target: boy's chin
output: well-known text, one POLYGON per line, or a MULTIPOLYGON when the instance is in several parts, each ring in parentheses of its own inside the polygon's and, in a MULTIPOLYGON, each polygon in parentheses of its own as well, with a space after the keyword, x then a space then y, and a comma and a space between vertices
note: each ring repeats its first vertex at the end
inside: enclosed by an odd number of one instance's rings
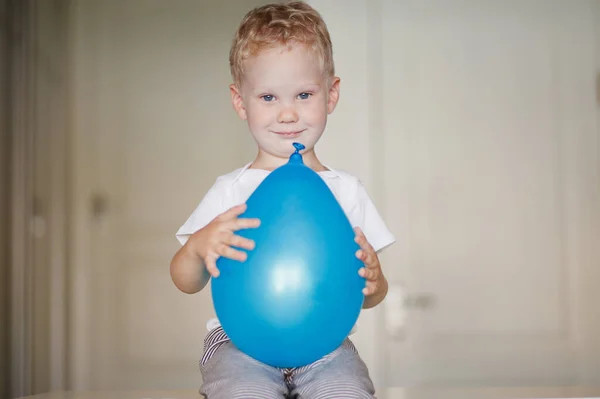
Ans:
POLYGON ((255 140, 261 152, 283 159, 288 159, 296 150, 294 143, 301 143, 305 148, 300 152, 303 154, 312 151, 318 140, 303 133, 298 136, 292 138, 276 137, 259 137, 255 136, 255 140))
POLYGON ((301 154, 304 154, 308 152, 312 151, 313 147, 314 147, 314 143, 298 138, 299 139, 291 140, 280 146, 280 151, 278 151, 281 157, 289 158, 292 154, 296 152, 296 147, 292 144, 297 143, 303 144, 305 148, 300 151, 301 154))
POLYGON ((314 148, 318 141, 318 138, 312 137, 303 133, 296 137, 290 138, 280 138, 277 143, 276 147, 281 155, 289 156, 295 152, 296 150, 294 143, 299 143, 304 145, 304 149, 299 152, 304 153, 311 151, 314 148))
POLYGON ((297 142, 303 144, 306 148, 301 151, 302 154, 312 150, 312 146, 306 146, 306 144, 300 140, 289 141, 289 149, 288 147, 288 143, 283 143, 276 146, 272 146, 268 148, 263 147, 261 151, 274 157, 278 158, 285 162, 290 158, 290 157, 296 150, 293 144, 297 142))

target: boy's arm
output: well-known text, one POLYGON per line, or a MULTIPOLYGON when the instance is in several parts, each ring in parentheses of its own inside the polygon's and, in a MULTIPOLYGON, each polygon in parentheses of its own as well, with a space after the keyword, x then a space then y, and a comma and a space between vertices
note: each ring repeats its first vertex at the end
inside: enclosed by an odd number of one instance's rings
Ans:
POLYGON ((174 256, 170 266, 170 273, 173 281, 177 288, 186 293, 193 294, 203 289, 209 281, 211 276, 218 277, 219 273, 216 264, 218 257, 224 257, 242 262, 246 260, 248 254, 232 247, 236 247, 248 250, 254 249, 254 241, 235 234, 236 230, 254 228, 260 226, 260 220, 256 218, 238 218, 246 209, 246 204, 241 204, 231 208, 216 217, 204 227, 192 234, 174 256))
POLYGON ((178 289, 185 293, 192 294, 199 292, 205 287, 210 279, 210 275, 199 254, 194 248, 193 235, 177 252, 173 258, 170 267, 171 278, 178 289))

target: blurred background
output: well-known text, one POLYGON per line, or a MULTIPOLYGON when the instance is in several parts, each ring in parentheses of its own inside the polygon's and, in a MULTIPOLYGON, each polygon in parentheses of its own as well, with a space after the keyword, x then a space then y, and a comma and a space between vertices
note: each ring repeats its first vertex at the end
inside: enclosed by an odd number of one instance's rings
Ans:
MULTIPOLYGON (((327 21, 333 40, 337 73, 341 78, 341 100, 317 149, 324 162, 360 176, 398 241, 382 254, 382 263, 391 286, 384 304, 362 313, 354 340, 383 398, 387 388, 417 386, 600 386, 600 29, 600 0, 311 0, 327 21)), ((159 389, 197 389, 201 382, 198 364, 206 332, 205 321, 213 315, 209 289, 192 296, 177 291, 169 276, 169 263, 178 246, 174 235, 218 176, 250 162, 257 150, 245 125, 234 113, 229 101, 228 50, 236 26, 249 9, 266 2, 249 0, 0 0, 0 397, 9 398, 56 390, 159 389)))

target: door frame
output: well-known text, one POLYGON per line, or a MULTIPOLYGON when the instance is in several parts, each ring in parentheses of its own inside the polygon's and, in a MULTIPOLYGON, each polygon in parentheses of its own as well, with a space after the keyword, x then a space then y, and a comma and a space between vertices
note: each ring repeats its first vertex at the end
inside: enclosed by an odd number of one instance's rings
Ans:
MULTIPOLYGON (((8 0, 0 0, 0 326, 10 326, 10 287, 9 247, 10 227, 8 223, 10 215, 10 204, 8 200, 10 193, 10 141, 9 128, 10 102, 9 87, 10 83, 9 46, 11 46, 8 10, 8 0)), ((10 342, 9 328, 0 328, 0 370, 10 370, 11 365, 10 342)), ((10 377, 5 373, 0 373, 0 397, 11 397, 10 377)))
POLYGON ((4 1, 9 34, 6 58, 8 87, 6 91, 7 111, 2 147, 8 167, 6 184, 0 184, 0 190, 6 190, 8 203, 1 204, 0 211, 7 210, 9 245, 5 258, 9 276, 9 317, 10 367, 10 398, 66 389, 67 319, 67 252, 68 188, 66 154, 67 148, 68 116, 67 20, 70 0, 61 0, 41 3, 35 0, 4 1))

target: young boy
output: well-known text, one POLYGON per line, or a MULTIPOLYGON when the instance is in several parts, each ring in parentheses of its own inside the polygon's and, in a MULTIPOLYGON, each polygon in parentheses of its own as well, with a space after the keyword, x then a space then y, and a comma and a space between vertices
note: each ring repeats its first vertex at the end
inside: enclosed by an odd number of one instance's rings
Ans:
MULTIPOLYGON (((230 53, 230 65, 234 82, 230 87, 233 106, 239 117, 246 121, 258 147, 258 153, 254 161, 228 174, 219 177, 176 235, 182 245, 171 262, 171 278, 182 292, 195 293, 205 288, 211 276, 218 279, 217 258, 224 257, 245 261, 245 253, 234 248, 253 249, 254 243, 236 234, 236 230, 259 227, 260 220, 239 218, 245 209, 244 203, 254 190, 271 171, 287 162, 294 149, 292 142, 301 142, 306 148, 302 151, 304 163, 320 175, 335 195, 356 231, 356 241, 360 247, 356 255, 365 265, 358 273, 366 279, 364 308, 375 307, 387 294, 387 281, 382 272, 377 253, 395 241, 359 180, 350 174, 324 166, 317 157, 314 148, 325 128, 328 114, 333 112, 339 97, 340 79, 335 77, 331 41, 326 25, 317 12, 304 2, 292 2, 285 4, 272 4, 254 9, 246 15, 236 33, 230 53)), ((210 399, 250 398, 255 399, 287 398, 333 399, 374 398, 374 388, 367 369, 348 337, 339 348, 311 365, 292 369, 280 369, 263 364, 242 353, 232 344, 216 319, 211 319, 207 325, 209 331, 204 343, 204 352, 200 365, 203 381, 200 393, 210 399)))

